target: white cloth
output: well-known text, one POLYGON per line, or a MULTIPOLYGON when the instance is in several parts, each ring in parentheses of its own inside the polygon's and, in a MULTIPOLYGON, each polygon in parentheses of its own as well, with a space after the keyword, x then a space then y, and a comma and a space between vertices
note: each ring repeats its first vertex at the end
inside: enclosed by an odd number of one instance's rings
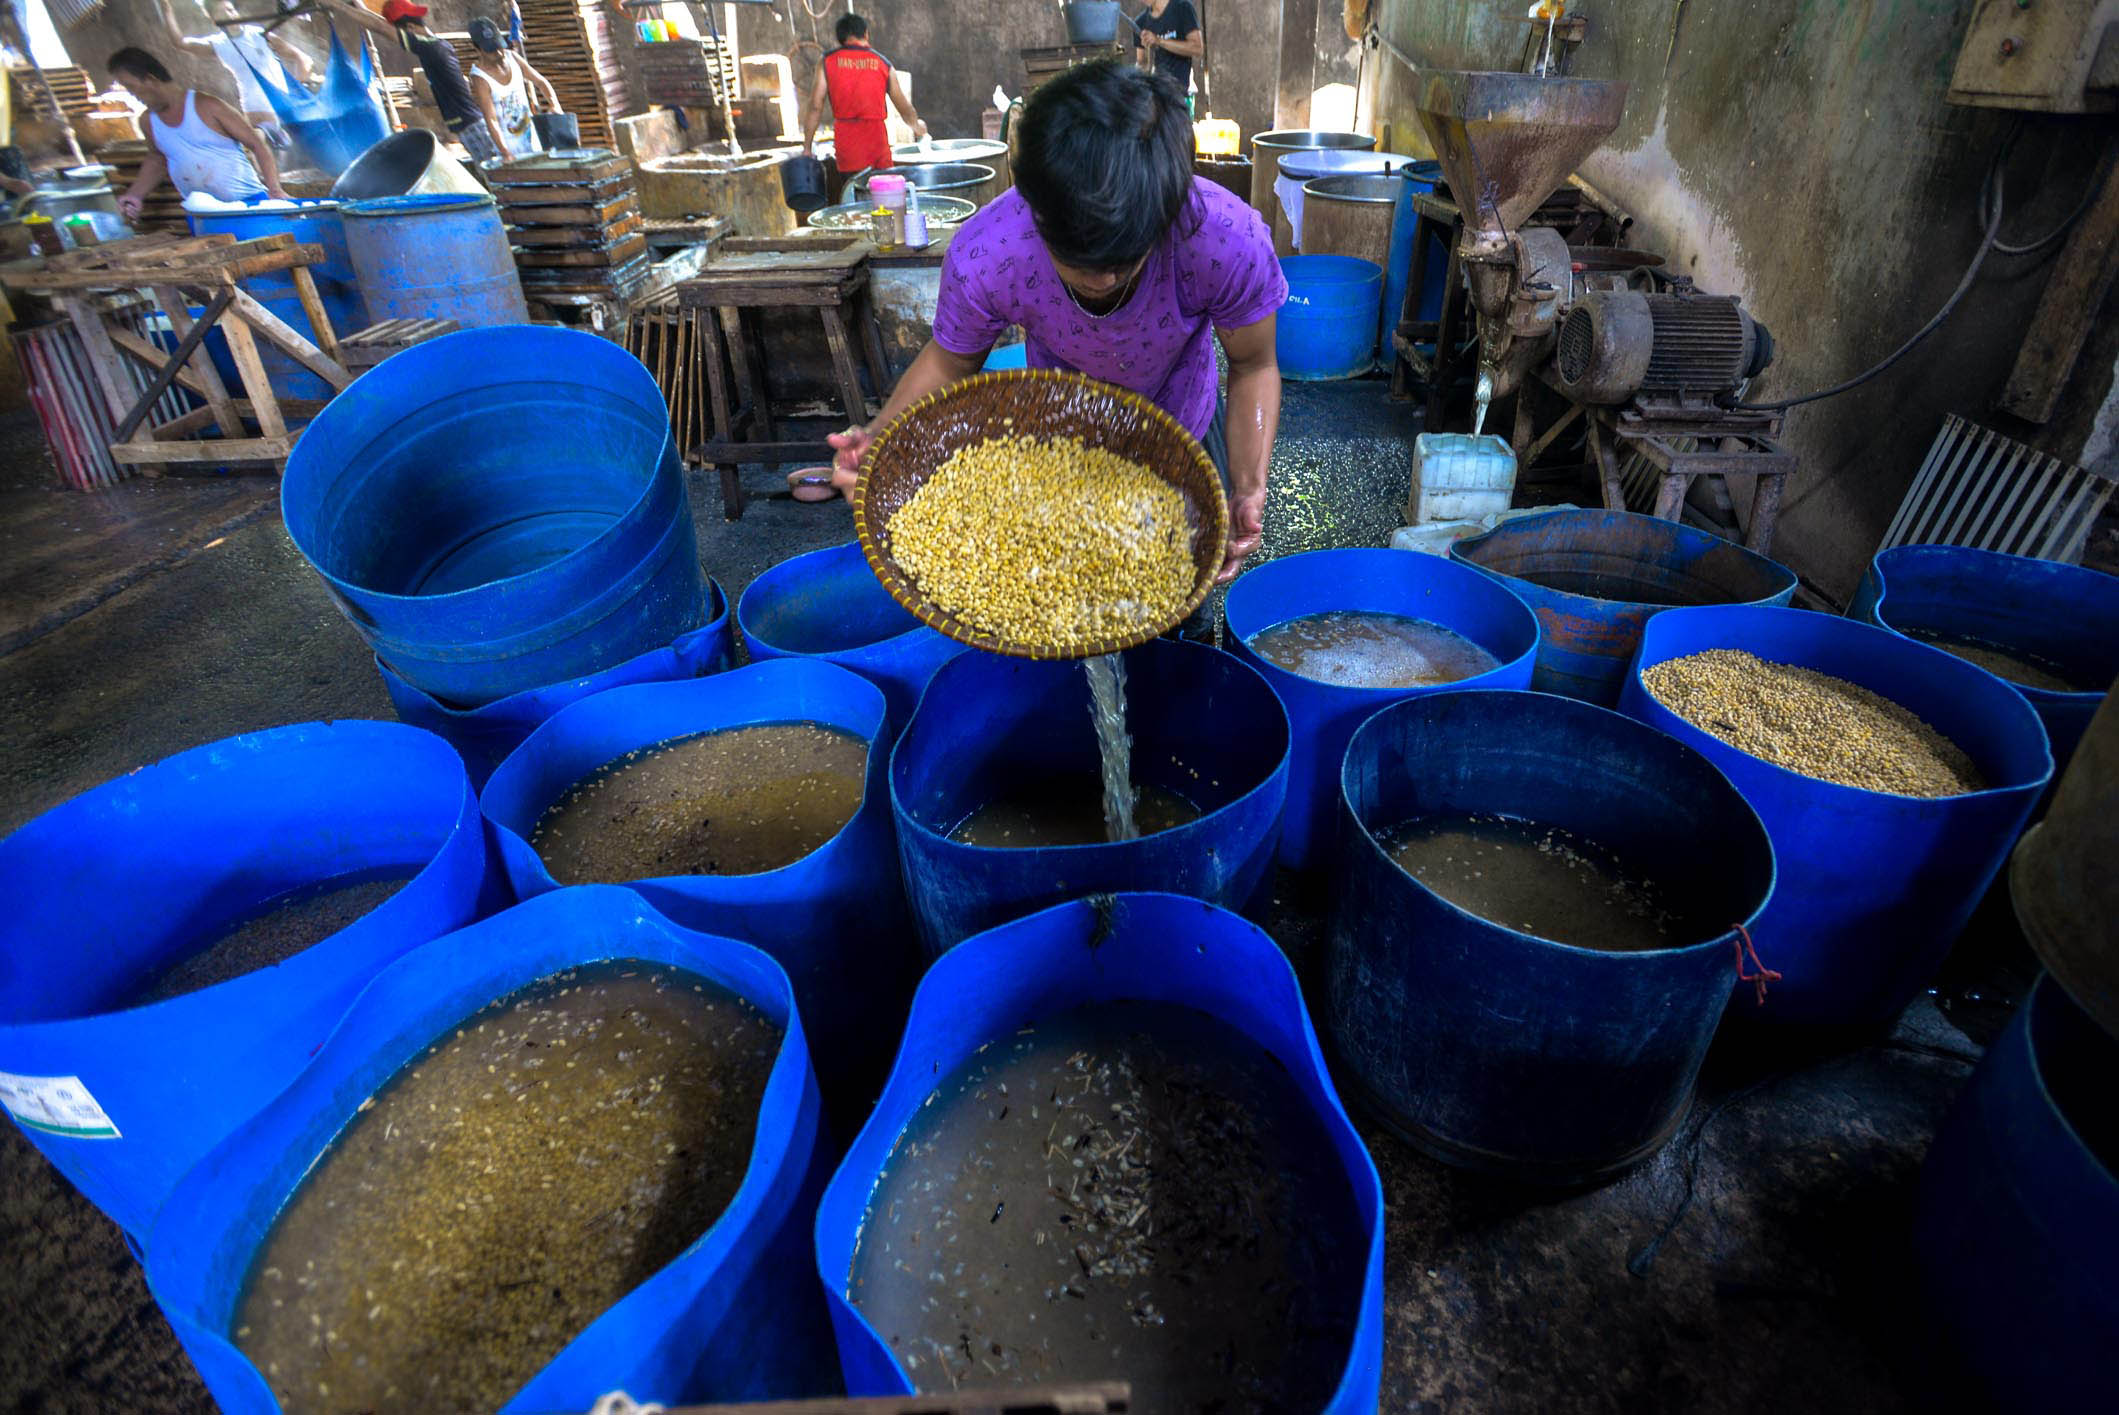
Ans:
POLYGON ((151 138, 167 162, 170 178, 181 195, 188 197, 195 191, 204 191, 226 202, 267 194, 249 152, 240 144, 210 127, 196 112, 196 92, 186 91, 181 122, 170 126, 156 114, 149 113, 151 138))
POLYGON ((481 66, 473 69, 474 80, 491 92, 504 142, 503 158, 509 160, 520 158, 543 150, 532 122, 528 80, 521 66, 511 53, 502 57, 510 77, 505 84, 497 83, 481 66))
POLYGON ((277 56, 273 53, 264 32, 256 26, 242 26, 232 32, 218 31, 207 38, 208 46, 233 77, 238 91, 238 105, 245 114, 274 114, 274 110, 259 80, 285 93, 286 85, 277 56))

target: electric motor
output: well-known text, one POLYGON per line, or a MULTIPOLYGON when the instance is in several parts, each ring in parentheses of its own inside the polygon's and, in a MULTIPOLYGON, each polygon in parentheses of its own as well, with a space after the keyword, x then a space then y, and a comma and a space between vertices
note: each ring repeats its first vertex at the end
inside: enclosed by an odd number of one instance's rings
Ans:
POLYGON ((1676 403, 1717 399, 1764 370, 1773 359, 1771 333, 1744 311, 1736 297, 1680 293, 1645 294, 1635 290, 1589 294, 1571 309, 1560 327, 1556 360, 1559 387, 1571 398, 1583 403, 1612 405, 1640 396, 1676 403))

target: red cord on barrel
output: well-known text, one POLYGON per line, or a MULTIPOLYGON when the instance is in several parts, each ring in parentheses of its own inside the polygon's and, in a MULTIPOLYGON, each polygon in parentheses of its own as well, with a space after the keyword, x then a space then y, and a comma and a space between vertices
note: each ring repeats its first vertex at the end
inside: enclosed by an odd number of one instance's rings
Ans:
POLYGON ((1742 924, 1734 926, 1739 939, 1732 944, 1736 951, 1738 981, 1755 983, 1758 1004, 1762 1006, 1766 999, 1768 982, 1779 982, 1783 975, 1778 971, 1765 967, 1748 932, 1742 924), (1756 972, 1746 972, 1746 954, 1756 972))

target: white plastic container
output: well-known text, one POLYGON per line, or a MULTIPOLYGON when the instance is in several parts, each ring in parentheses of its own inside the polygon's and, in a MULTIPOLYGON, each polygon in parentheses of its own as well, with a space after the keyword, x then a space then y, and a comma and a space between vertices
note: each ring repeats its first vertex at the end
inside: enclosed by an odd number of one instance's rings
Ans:
POLYGON ((1412 486, 1406 517, 1411 524, 1486 517, 1508 509, 1517 473, 1517 462, 1508 442, 1497 435, 1437 434, 1423 433, 1416 439, 1412 486))

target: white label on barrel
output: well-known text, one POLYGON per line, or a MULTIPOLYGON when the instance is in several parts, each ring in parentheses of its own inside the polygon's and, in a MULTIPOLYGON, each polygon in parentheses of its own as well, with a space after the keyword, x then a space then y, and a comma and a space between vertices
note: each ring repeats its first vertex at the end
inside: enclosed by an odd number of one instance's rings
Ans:
POLYGON ((19 1124, 31 1129, 75 1139, 120 1138, 116 1127, 78 1077, 35 1077, 0 1072, 0 1103, 19 1124))

